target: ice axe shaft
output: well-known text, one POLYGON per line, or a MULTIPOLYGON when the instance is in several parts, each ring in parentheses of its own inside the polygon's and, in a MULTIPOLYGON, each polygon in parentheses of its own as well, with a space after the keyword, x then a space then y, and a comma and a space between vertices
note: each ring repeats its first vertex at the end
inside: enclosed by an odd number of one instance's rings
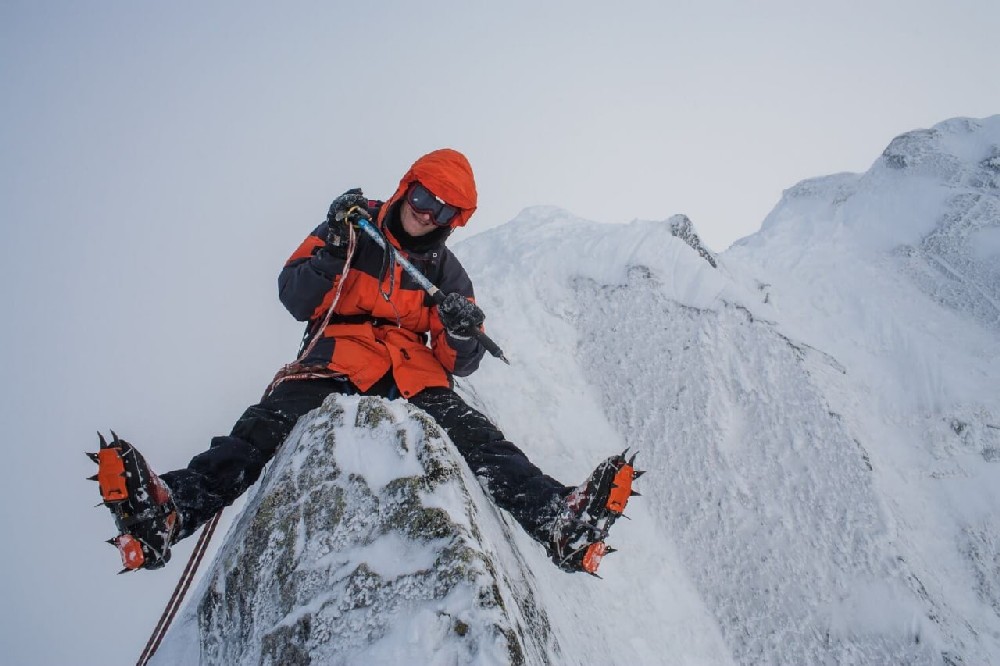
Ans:
MULTIPOLYGON (((350 210, 349 215, 357 213, 357 225, 381 247, 392 252, 394 258, 411 277, 429 294, 436 305, 440 305, 446 297, 425 275, 403 256, 397 249, 386 242, 382 235, 371 223, 367 212, 359 208, 350 210)), ((493 356, 501 360, 509 365, 509 361, 499 346, 484 332, 477 330, 474 335, 488 352, 493 356)))

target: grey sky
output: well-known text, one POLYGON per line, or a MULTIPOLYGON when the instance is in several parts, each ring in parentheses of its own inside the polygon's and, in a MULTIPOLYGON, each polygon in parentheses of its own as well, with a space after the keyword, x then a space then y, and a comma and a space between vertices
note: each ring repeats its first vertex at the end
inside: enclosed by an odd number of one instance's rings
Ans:
POLYGON ((82 450, 94 447, 96 429, 112 427, 141 446, 160 470, 182 465, 256 400, 277 367, 294 356, 300 330, 276 301, 275 276, 286 256, 320 219, 331 197, 353 185, 386 197, 411 161, 426 151, 447 145, 465 151, 477 172, 480 210, 460 237, 503 223, 531 204, 555 204, 596 221, 617 222, 687 213, 713 250, 755 231, 785 188, 806 177, 866 169, 894 135, 959 115, 979 117, 1000 113, 1000 88, 996 84, 1000 6, 997 2, 571 2, 63 2, 4 0, 0 5, 0 268, 4 313, 1 357, 6 380, 1 409, 8 439, 0 518, 7 545, 0 557, 0 642, 12 663, 97 663, 99 594, 134 634, 115 650, 137 655, 182 565, 152 575, 115 577, 117 555, 100 541, 113 533, 107 512, 87 508, 98 500, 82 450))

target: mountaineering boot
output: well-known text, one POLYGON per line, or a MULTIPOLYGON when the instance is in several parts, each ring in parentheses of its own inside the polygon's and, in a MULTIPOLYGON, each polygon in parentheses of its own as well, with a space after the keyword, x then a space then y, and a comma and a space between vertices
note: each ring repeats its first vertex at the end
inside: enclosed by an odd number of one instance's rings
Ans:
POLYGON ((168 488, 149 468, 143 457, 131 444, 121 439, 112 431, 113 441, 109 444, 99 432, 100 452, 87 454, 99 467, 98 473, 89 479, 98 481, 104 506, 108 506, 114 517, 120 534, 108 541, 119 549, 124 568, 120 573, 141 569, 158 569, 170 560, 170 548, 179 527, 179 518, 168 488))
POLYGON ((599 465, 585 482, 569 493, 564 500, 565 505, 552 524, 552 539, 546 548, 554 563, 562 569, 569 572, 583 571, 595 576, 603 556, 616 551, 604 543, 611 527, 623 513, 630 497, 640 495, 632 489, 632 482, 645 472, 635 470, 633 465, 636 454, 626 461, 627 450, 621 454, 610 457, 599 465))

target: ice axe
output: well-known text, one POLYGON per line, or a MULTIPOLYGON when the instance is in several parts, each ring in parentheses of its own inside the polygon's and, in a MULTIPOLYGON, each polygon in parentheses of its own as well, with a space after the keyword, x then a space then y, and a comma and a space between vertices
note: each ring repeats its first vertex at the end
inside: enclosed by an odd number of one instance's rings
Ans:
MULTIPOLYGON (((440 305, 445 299, 445 294, 439 289, 394 247, 387 243, 381 232, 372 225, 370 216, 367 211, 360 207, 355 207, 347 212, 347 219, 352 220, 384 250, 391 251, 394 258, 402 267, 430 296, 436 305, 440 305)), ((509 365, 509 361, 499 346, 485 333, 477 329, 472 333, 490 354, 509 365)))

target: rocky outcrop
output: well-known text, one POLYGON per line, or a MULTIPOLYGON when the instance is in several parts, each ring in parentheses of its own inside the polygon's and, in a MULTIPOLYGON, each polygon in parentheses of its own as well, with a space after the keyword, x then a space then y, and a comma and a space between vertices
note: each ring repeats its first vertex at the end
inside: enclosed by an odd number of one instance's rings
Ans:
POLYGON ((190 660, 196 642, 200 664, 440 664, 477 663, 504 664, 541 663, 557 650, 544 612, 532 604, 531 582, 520 567, 497 563, 507 539, 487 537, 483 530, 502 536, 504 529, 492 508, 480 509, 483 493, 434 422, 408 404, 335 396, 299 423, 228 537, 183 621, 161 650, 157 663, 173 663, 182 649, 190 660))
POLYGON ((667 221, 670 226, 671 234, 676 237, 682 240, 691 247, 714 268, 717 268, 717 262, 712 252, 705 248, 690 219, 686 215, 678 214, 669 218, 667 221))

